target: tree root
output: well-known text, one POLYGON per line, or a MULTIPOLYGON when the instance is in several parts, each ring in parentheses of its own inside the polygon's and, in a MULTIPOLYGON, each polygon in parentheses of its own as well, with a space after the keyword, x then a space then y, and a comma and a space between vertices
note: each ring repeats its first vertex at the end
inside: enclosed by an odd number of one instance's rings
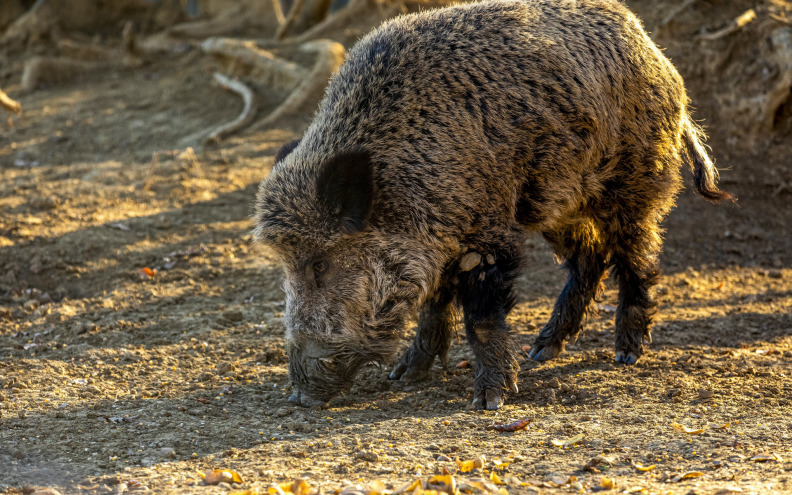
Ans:
POLYGON ((244 104, 243 110, 237 118, 230 122, 222 125, 211 131, 203 144, 211 144, 216 143, 226 136, 234 133, 248 125, 252 121, 256 114, 255 95, 244 83, 231 79, 219 73, 214 73, 214 79, 224 87, 235 92, 242 97, 244 104))
POLYGON ((739 30, 757 18, 756 11, 753 9, 749 9, 735 19, 727 26, 715 32, 701 34, 696 37, 696 41, 714 41, 725 37, 739 30))
POLYGON ((17 115, 21 114, 21 104, 11 98, 0 88, 0 107, 7 111, 7 112, 17 114, 17 115))
POLYGON ((327 17, 323 21, 293 38, 294 43, 302 43, 314 39, 331 38, 346 44, 350 43, 359 38, 373 26, 378 25, 384 21, 407 11, 406 7, 401 1, 389 4, 384 3, 379 0, 351 0, 348 6, 327 17), (364 30, 358 30, 349 27, 354 25, 365 26, 364 30))
POLYGON ((316 60, 312 69, 302 83, 287 97, 285 101, 266 117, 254 125, 253 129, 260 130, 269 126, 286 116, 308 110, 322 97, 328 80, 343 62, 345 55, 344 46, 337 42, 329 40, 315 40, 299 45, 302 51, 316 54, 316 60))
POLYGON ((265 85, 283 89, 294 88, 307 76, 308 70, 295 63, 276 56, 271 52, 258 48, 254 41, 249 41, 226 38, 209 38, 203 42, 202 47, 203 51, 214 56, 227 65, 227 69, 234 72, 237 76, 248 75, 265 85))
POLYGON ((669 11, 668 13, 655 28, 654 31, 655 35, 661 34, 666 27, 680 14, 698 0, 683 0, 684 1, 669 11))
POLYGON ((112 64, 105 62, 93 62, 77 60, 60 57, 41 57, 37 56, 28 61, 25 65, 21 82, 21 87, 23 91, 28 92, 34 91, 42 84, 54 84, 61 83, 72 80, 80 75, 98 71, 107 68, 112 64))
POLYGON ((295 0, 284 21, 279 27, 275 35, 275 40, 282 40, 288 36, 302 33, 325 20, 330 10, 331 0, 295 0))

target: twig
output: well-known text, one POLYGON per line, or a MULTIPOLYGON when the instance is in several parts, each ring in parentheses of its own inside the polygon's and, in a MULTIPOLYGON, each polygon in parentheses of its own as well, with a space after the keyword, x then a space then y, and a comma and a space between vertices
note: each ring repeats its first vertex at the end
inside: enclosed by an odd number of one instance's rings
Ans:
POLYGON ((254 119, 256 112, 255 97, 253 92, 243 83, 237 80, 233 80, 219 73, 214 73, 214 79, 226 88, 233 91, 242 97, 244 104, 244 108, 238 117, 229 123, 222 125, 211 131, 205 140, 205 144, 215 143, 220 141, 224 137, 231 134, 248 125, 254 119))
POLYGON ((283 25, 285 22, 285 17, 283 11, 281 0, 271 0, 274 14, 279 25, 283 25))
MULTIPOLYGON (((339 38, 338 32, 345 33, 350 25, 363 19, 367 20, 367 25, 375 26, 385 20, 407 12, 406 6, 400 0, 386 7, 374 0, 350 0, 349 4, 344 8, 328 16, 322 21, 294 38, 294 41, 300 43, 321 38, 329 38, 341 41, 346 41, 339 38)), ((353 33, 345 36, 350 42, 366 33, 353 33)))
POLYGON ((0 106, 9 113, 13 113, 18 115, 21 114, 21 105, 16 101, 12 99, 0 88, 0 106))
POLYGON ((306 0, 295 0, 287 16, 280 25, 275 35, 275 40, 282 40, 295 23, 297 18, 301 13, 304 7, 306 0))
POLYGON ((755 9, 749 9, 735 19, 727 26, 719 30, 712 33, 707 33, 701 34, 696 37, 696 41, 712 41, 720 39, 737 31, 757 18, 755 9))
POLYGON ((341 64, 345 57, 345 50, 342 44, 329 40, 315 40, 301 45, 300 50, 317 53, 317 58, 311 71, 300 85, 288 96, 286 100, 265 118, 255 124, 255 129, 262 129, 274 123, 286 115, 298 112, 310 103, 321 98, 328 80, 341 64))
POLYGON ((297 86, 307 75, 308 71, 299 65, 276 56, 272 53, 257 47, 254 41, 248 41, 226 38, 209 38, 202 43, 202 51, 216 57, 229 59, 236 64, 240 63, 254 67, 257 71, 257 79, 263 84, 285 89, 297 86))

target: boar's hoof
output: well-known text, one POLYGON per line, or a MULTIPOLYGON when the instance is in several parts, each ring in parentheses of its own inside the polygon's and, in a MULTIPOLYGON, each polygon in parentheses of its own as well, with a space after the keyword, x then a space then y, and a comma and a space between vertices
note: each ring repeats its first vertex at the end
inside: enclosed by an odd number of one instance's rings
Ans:
POLYGON ((546 361, 557 358, 564 350, 564 343, 562 342, 555 344, 549 344, 545 346, 536 345, 531 351, 529 355, 530 358, 536 361, 546 361))
POLYGON ((478 409, 497 410, 503 405, 503 395, 502 391, 494 389, 488 389, 477 393, 473 401, 473 405, 478 409))
POLYGON ((639 356, 631 352, 627 353, 624 351, 617 351, 615 355, 614 361, 617 363, 622 363, 628 365, 632 365, 636 363, 639 358, 639 356))
POLYGON ((389 375, 389 379, 394 380, 398 380, 400 379, 405 382, 415 382, 423 380, 428 377, 432 361, 428 360, 428 366, 423 361, 413 362, 405 355, 395 367, 389 375))
POLYGON ((316 409, 320 409, 327 408, 329 404, 327 401, 318 400, 298 391, 290 395, 288 399, 290 402, 295 403, 307 408, 316 409))

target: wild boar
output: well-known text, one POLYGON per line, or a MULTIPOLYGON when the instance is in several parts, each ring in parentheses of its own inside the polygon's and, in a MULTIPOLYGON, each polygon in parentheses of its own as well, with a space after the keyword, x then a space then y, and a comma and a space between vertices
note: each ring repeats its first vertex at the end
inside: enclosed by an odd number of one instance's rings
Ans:
POLYGON ((408 319, 417 315, 416 337, 390 373, 391 379, 414 380, 426 377, 436 355, 444 365, 454 330, 455 307, 461 308, 467 338, 475 355, 475 405, 489 409, 501 407, 507 391, 517 392, 518 359, 506 317, 515 303, 513 283, 521 268, 523 244, 529 232, 541 232, 568 269, 568 279, 550 319, 538 337, 531 357, 539 361, 555 357, 579 330, 584 312, 610 267, 619 283, 615 361, 633 365, 642 353, 655 306, 649 288, 657 282, 662 220, 672 207, 681 184, 680 166, 685 160, 693 166, 696 190, 712 202, 731 197, 716 187, 717 173, 702 143, 703 135, 691 118, 682 79, 630 11, 617 0, 493 0, 398 17, 370 33, 351 49, 347 59, 331 80, 314 119, 302 138, 285 146, 258 192, 255 217, 257 237, 278 252, 285 270, 285 334, 293 393, 290 399, 305 406, 321 406, 350 387, 357 372, 366 362, 389 363, 396 353, 408 319))

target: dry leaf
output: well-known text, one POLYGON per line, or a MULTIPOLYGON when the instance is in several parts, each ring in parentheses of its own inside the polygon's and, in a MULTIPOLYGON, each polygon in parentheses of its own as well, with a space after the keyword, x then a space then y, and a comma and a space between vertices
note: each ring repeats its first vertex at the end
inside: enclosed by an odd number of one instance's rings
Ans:
MULTIPOLYGON (((437 475, 427 479, 426 490, 433 490, 437 492, 446 493, 450 495, 455 495, 457 492, 456 482, 452 475, 437 475)), ((385 492, 385 487, 383 484, 381 492, 385 492)))
POLYGON ((730 422, 723 424, 719 425, 716 423, 709 423, 708 426, 709 428, 714 429, 723 429, 727 428, 732 424, 730 422))
POLYGON ((622 493, 631 494, 638 494, 638 493, 642 494, 646 494, 648 493, 648 489, 644 487, 633 487, 628 489, 624 492, 622 493))
POLYGON ((461 461, 457 458, 455 460, 459 472, 464 473, 472 471, 474 469, 482 469, 486 460, 483 455, 473 460, 461 461))
POLYGON ((611 457, 601 454, 589 460, 583 468, 584 470, 596 473, 602 472, 596 467, 604 464, 610 466, 616 461, 611 457))
POLYGON ((616 488, 615 478, 609 478, 604 476, 600 478, 600 482, 599 484, 602 489, 607 490, 611 490, 616 488))
POLYGON ((492 464, 493 462, 493 467, 498 470, 502 471, 508 468, 510 462, 505 462, 501 461, 498 459, 493 459, 492 464))
POLYGON ((495 471, 492 471, 490 475, 490 480, 496 485, 505 485, 508 483, 506 483, 500 479, 500 478, 495 471))
POLYGON ((506 424, 496 424, 488 425, 486 429, 491 429, 500 432, 512 432, 520 430, 525 428, 532 420, 528 418, 524 418, 514 422, 506 424))
POLYGON ((148 278, 154 278, 157 274, 157 270, 155 269, 151 269, 147 267, 145 267, 140 269, 140 271, 141 277, 148 278))
POLYGON ((551 442, 554 445, 560 447, 567 447, 575 444, 581 441, 585 436, 585 435, 581 433, 571 438, 564 440, 552 439, 551 442))
POLYGON ((398 495, 404 493, 412 493, 418 489, 422 489, 423 485, 422 481, 419 479, 414 480, 414 481, 406 483, 393 491, 391 495, 398 495))
POLYGON ((239 474, 235 472, 227 470, 211 470, 213 471, 208 471, 204 474, 199 473, 203 478, 206 485, 216 485, 222 482, 229 483, 241 483, 243 482, 239 474))
POLYGON ((689 472, 675 476, 671 479, 671 482, 678 482, 684 479, 691 479, 700 477, 704 476, 704 472, 692 471, 694 472, 689 472))
POLYGON ((773 453, 762 453, 754 456, 750 458, 750 461, 758 462, 777 461, 783 460, 777 455, 773 453))
POLYGON ((460 361, 455 367, 459 369, 472 368, 472 364, 468 361, 460 361))
POLYGON ((651 465, 646 467, 641 464, 636 462, 634 465, 638 470, 642 472, 646 472, 654 470, 657 466, 653 464, 651 465))
POLYGON ((672 428, 678 431, 682 431, 688 434, 689 434, 697 435, 702 433, 706 430, 702 429, 692 429, 678 423, 674 422, 671 423, 672 428))

